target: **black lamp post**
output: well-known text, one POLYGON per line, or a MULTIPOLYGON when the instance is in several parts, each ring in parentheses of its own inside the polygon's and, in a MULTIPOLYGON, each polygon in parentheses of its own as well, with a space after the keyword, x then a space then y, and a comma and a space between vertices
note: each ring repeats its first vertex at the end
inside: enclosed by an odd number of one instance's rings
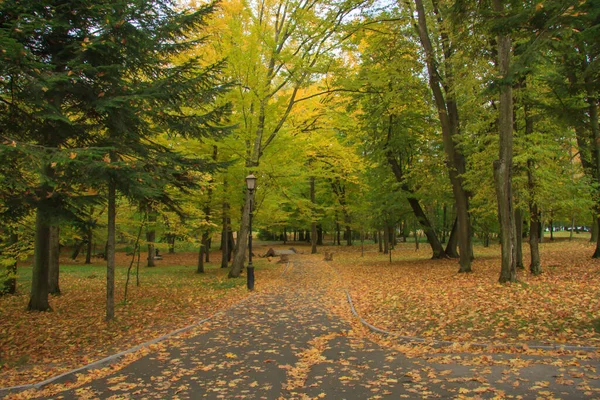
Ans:
POLYGON ((251 292, 254 288, 254 268, 252 262, 252 229, 253 207, 253 195, 255 188, 257 178, 252 174, 251 174, 245 178, 248 191, 249 191, 249 233, 248 242, 249 256, 247 270, 247 287, 251 292))

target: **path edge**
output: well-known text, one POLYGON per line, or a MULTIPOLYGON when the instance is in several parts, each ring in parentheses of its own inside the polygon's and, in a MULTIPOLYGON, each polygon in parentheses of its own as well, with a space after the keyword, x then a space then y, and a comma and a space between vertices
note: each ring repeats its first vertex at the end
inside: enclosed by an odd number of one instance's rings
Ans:
POLYGON ((590 346, 562 345, 528 345, 516 344, 512 345, 508 344, 500 344, 460 342, 438 340, 412 336, 405 336, 379 328, 371 324, 358 314, 348 288, 343 288, 347 298, 352 314, 359 319, 361 323, 372 331, 381 334, 394 337, 406 342, 423 343, 428 343, 434 346, 442 347, 455 346, 463 346, 468 345, 477 348, 489 348, 498 350, 519 349, 524 351, 528 349, 552 351, 597 352, 600 347, 590 346))

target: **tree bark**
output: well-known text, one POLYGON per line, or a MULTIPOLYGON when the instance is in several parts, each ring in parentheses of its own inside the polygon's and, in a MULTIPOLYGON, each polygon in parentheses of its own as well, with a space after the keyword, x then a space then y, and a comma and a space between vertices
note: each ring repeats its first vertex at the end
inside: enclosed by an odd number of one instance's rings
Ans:
POLYGON ((515 223, 516 253, 516 268, 521 270, 525 269, 523 261, 522 240, 523 232, 523 210, 518 206, 515 210, 515 223))
POLYGON ((317 226, 317 244, 318 246, 322 246, 323 244, 324 235, 323 228, 321 223, 320 222, 317 226))
POLYGON ((42 199, 38 205, 36 216, 35 235, 34 262, 32 270, 32 283, 30 300, 28 306, 28 310, 43 311, 51 310, 48 300, 49 291, 48 282, 49 257, 50 221, 52 212, 48 199, 42 199))
POLYGON ((455 217, 445 250, 447 257, 452 258, 459 258, 459 254, 457 250, 458 244, 458 234, 457 236, 458 221, 455 217))
POLYGON ((86 255, 85 264, 91 264, 92 251, 93 247, 93 230, 90 226, 87 231, 87 244, 86 255))
POLYGON ((434 229, 422 208, 417 198, 414 197, 414 193, 408 186, 404 180, 403 174, 399 164, 389 149, 386 153, 388 161, 397 180, 401 185, 401 189, 408 194, 407 199, 411 207, 416 218, 424 232, 431 247, 433 254, 432 258, 435 259, 446 258, 447 256, 442 246, 434 229))
MULTIPOLYGON (((496 183, 496 191, 498 202, 498 212, 500 225, 502 260, 501 270, 499 279, 500 283, 517 281, 516 266, 516 248, 515 227, 512 192, 513 122, 513 107, 512 84, 508 81, 509 76, 511 49, 511 38, 506 34, 502 32, 497 35, 499 74, 504 81, 500 86, 499 125, 499 159, 494 162, 494 175, 496 183)), ((504 13, 504 0, 492 0, 494 11, 500 15, 504 13)))
MULTIPOLYGON (((440 122, 444 148, 448 165, 448 171, 452 186, 455 202, 458 221, 457 231, 460 251, 459 258, 459 272, 471 272, 472 249, 471 240, 471 224, 469 212, 469 196, 464 187, 464 182, 462 177, 466 171, 466 160, 457 146, 455 138, 459 135, 459 126, 458 109, 453 92, 453 78, 450 60, 445 64, 446 78, 444 85, 446 95, 445 99, 439 72, 437 68, 438 62, 435 57, 435 53, 430 39, 425 12, 422 0, 415 0, 417 15, 417 29, 425 54, 430 86, 433 93, 440 122)), ((451 52, 448 37, 440 25, 442 33, 442 44, 446 60, 451 56, 451 52)), ((435 11, 439 21, 441 17, 434 2, 435 11)))
MULTIPOLYGON (((592 135, 592 146, 593 154, 592 158, 594 162, 594 172, 596 183, 600 185, 600 131, 598 111, 598 98, 596 97, 595 82, 589 74, 587 74, 585 79, 588 108, 590 128, 592 135)), ((600 258, 600 235, 598 235, 596 242, 596 247, 592 258, 600 258)), ((596 212, 598 216, 596 219, 596 225, 600 228, 600 200, 597 200, 596 208, 596 212)))
POLYGON ((383 252, 384 254, 388 254, 390 246, 389 243, 388 225, 387 222, 384 226, 383 237, 383 252))
POLYGON ((245 191, 245 202, 242 209, 242 218, 235 248, 231 267, 228 276, 231 278, 235 278, 239 277, 243 268, 246 257, 246 251, 248 243, 249 225, 250 195, 248 190, 245 191))
POLYGON ((107 229, 108 233, 106 249, 107 269, 106 312, 106 320, 111 322, 114 318, 114 302, 115 280, 115 244, 116 222, 116 185, 113 179, 110 177, 108 187, 108 216, 107 229))
POLYGON ((539 249, 540 235, 539 211, 535 202, 530 202, 530 236, 529 240, 530 248, 530 272, 534 275, 538 275, 542 273, 541 266, 539 249))
POLYGON ((60 294, 59 279, 59 272, 60 242, 59 225, 54 225, 49 227, 49 244, 48 277, 49 281, 48 286, 49 293, 56 295, 60 294))
POLYGON ((155 211, 152 206, 148 206, 147 213, 148 211, 148 223, 146 235, 147 245, 147 267, 155 267, 155 247, 154 243, 156 238, 155 224, 157 220, 157 216, 155 211))
POLYGON ((169 235, 168 242, 169 240, 169 248, 168 253, 171 254, 175 254, 175 243, 176 239, 175 235, 169 235))
POLYGON ((221 245, 222 257, 221 264, 221 268, 227 268, 228 266, 230 252, 229 233, 229 221, 228 214, 229 204, 224 200, 222 207, 222 224, 221 245))

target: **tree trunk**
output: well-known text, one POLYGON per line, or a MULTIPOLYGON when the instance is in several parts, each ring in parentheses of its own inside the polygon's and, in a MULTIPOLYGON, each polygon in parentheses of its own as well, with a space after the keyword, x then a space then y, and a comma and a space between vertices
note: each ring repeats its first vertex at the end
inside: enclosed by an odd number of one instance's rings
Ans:
MULTIPOLYGON (((549 223, 550 237, 550 241, 554 241, 554 235, 553 237, 554 228, 552 216, 550 220, 549 223)), ((552 215, 552 211, 551 214, 552 215)))
POLYGON ((175 254, 175 243, 176 239, 175 235, 169 235, 169 248, 168 253, 171 254, 175 254))
MULTIPOLYGON (((419 223, 425 234, 432 249, 433 254, 432 258, 434 259, 447 258, 446 254, 442 246, 434 229, 422 208, 418 200, 414 195, 414 193, 404 180, 402 168, 390 150, 386 150, 386 157, 394 175, 402 190, 407 193, 407 199, 413 211, 414 215, 419 223)), ((388 144, 391 138, 391 131, 392 119, 390 118, 388 133, 388 144)))
POLYGON ((515 225, 516 231, 515 229, 516 247, 516 269, 525 269, 523 261, 522 241, 523 235, 523 210, 518 206, 515 210, 515 225))
MULTIPOLYGON (((443 143, 448 163, 448 170, 454 196, 458 221, 457 232, 460 251, 459 258, 459 272, 471 272, 472 249, 471 240, 471 224, 469 212, 469 196, 464 187, 463 175, 466 171, 466 161, 457 144, 455 138, 459 133, 459 127, 458 108, 455 101, 453 91, 453 79, 451 67, 451 61, 445 64, 445 73, 446 81, 444 85, 446 96, 442 90, 442 84, 437 66, 439 64, 435 58, 435 54, 429 34, 425 12, 422 0, 415 0, 415 4, 418 18, 417 29, 421 43, 425 52, 430 86, 433 93, 441 126, 443 143)), ((451 57, 451 48, 447 34, 440 25, 442 33, 442 45, 444 49, 444 55, 447 60, 451 57)), ((438 13, 437 7, 433 8, 440 21, 441 17, 438 13)))
MULTIPOLYGON (((312 212, 311 233, 311 254, 317 254, 317 223, 315 220, 315 212, 313 208, 312 212)), ((315 203, 315 178, 310 176, 310 197, 311 203, 314 209, 315 203)))
POLYGON ((222 226, 221 243, 222 259, 221 264, 221 268, 227 268, 229 259, 230 251, 231 250, 229 240, 229 223, 228 213, 229 205, 225 200, 222 205, 222 226))
POLYGON ((541 266, 539 249, 540 235, 539 211, 535 202, 530 202, 530 236, 529 241, 531 257, 530 272, 534 275, 538 275, 542 273, 541 266))
POLYGON ((85 264, 91 264, 92 251, 93 247, 93 229, 90 227, 87 232, 87 246, 85 264))
POLYGON ((341 245, 340 236, 341 238, 341 233, 340 226, 339 222, 336 222, 336 231, 337 245, 341 245))
POLYGON ((81 240, 76 244, 72 254, 71 257, 72 260, 76 260, 83 247, 86 243, 85 240, 81 240))
POLYGON ((452 258, 459 258, 459 254, 457 250, 458 244, 458 234, 457 236, 458 221, 455 217, 452 227, 445 250, 447 257, 452 258))
POLYGON ((196 273, 200 274, 205 273, 204 266, 204 255, 203 253, 205 248, 204 243, 204 234, 203 232, 200 242, 199 250, 198 254, 197 267, 196 273))
POLYGON ((246 190, 245 197, 245 201, 242 210, 242 218, 239 232, 233 256, 232 264, 228 276, 231 278, 235 278, 239 277, 243 268, 246 257, 246 252, 248 243, 249 223, 250 196, 248 190, 246 190))
POLYGON ((317 245, 323 246, 324 234, 322 224, 319 223, 317 226, 317 245))
POLYGON ((28 310, 43 311, 51 310, 48 300, 49 290, 48 286, 49 252, 50 229, 49 222, 52 212, 47 200, 41 200, 37 209, 35 231, 34 263, 32 270, 32 283, 30 300, 28 306, 28 310))
POLYGON ((348 225, 346 225, 346 245, 348 246, 352 246, 352 230, 350 226, 348 225))
MULTIPOLYGON (((509 36, 500 32, 497 37, 498 49, 498 61, 500 77, 506 81, 500 85, 499 126, 499 159, 494 162, 494 175, 496 183, 496 191, 498 202, 498 212, 500 225, 502 260, 501 270, 499 279, 500 283, 517 281, 516 266, 516 248, 515 227, 512 192, 513 123, 512 84, 508 81, 509 76, 511 49, 511 40, 509 36)), ((494 11, 500 15, 504 14, 504 2, 500 0, 492 0, 494 11)))
POLYGON ((155 224, 157 220, 157 216, 156 213, 151 206, 148 206, 148 223, 146 235, 147 245, 147 267, 155 267, 155 247, 154 243, 156 239, 156 230, 155 224))
POLYGON ((48 280, 49 278, 48 289, 50 294, 58 295, 60 294, 59 279, 59 271, 60 265, 59 261, 60 253, 60 240, 59 225, 54 225, 49 227, 49 241, 48 280))
MULTIPOLYGON (((442 235, 441 242, 442 244, 446 243, 447 225, 447 206, 445 203, 443 206, 443 211, 442 230, 442 235)), ((446 251, 447 253, 447 248, 446 251)))
POLYGON ((382 231, 377 231, 377 235, 379 239, 378 240, 378 250, 380 253, 383 252, 383 238, 381 232, 382 231))
POLYGON ((415 250, 418 251, 419 249, 419 239, 416 221, 415 220, 414 228, 414 232, 415 246, 415 250))
POLYGON ((384 254, 388 254, 389 250, 389 240, 388 227, 387 222, 384 226, 383 237, 383 252, 384 254))
POLYGON ((599 225, 595 216, 594 216, 592 220, 591 229, 590 243, 594 243, 598 240, 599 234, 598 234, 600 230, 599 227, 599 225))
POLYGON ((108 216, 107 229, 108 233, 106 250, 107 268, 106 312, 106 320, 111 322, 114 318, 114 302, 115 280, 115 244, 116 222, 116 185, 113 179, 109 179, 108 190, 108 216))

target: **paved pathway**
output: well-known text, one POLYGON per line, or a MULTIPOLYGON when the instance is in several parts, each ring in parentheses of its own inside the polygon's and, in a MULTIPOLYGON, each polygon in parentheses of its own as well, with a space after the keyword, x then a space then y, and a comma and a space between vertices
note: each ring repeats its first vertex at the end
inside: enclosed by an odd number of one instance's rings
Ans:
POLYGON ((562 398, 567 399, 600 398, 600 378, 597 371, 598 361, 585 356, 552 357, 517 354, 435 354, 410 357, 391 347, 382 347, 352 330, 352 325, 332 312, 335 307, 339 308, 343 297, 335 274, 330 267, 314 258, 299 255, 285 272, 283 287, 276 292, 259 293, 210 321, 209 326, 192 335, 175 341, 129 364, 111 375, 94 380, 83 386, 60 393, 50 398, 63 399, 119 398, 154 399, 178 398, 183 399, 292 399, 315 398, 335 399, 402 398, 562 398))

